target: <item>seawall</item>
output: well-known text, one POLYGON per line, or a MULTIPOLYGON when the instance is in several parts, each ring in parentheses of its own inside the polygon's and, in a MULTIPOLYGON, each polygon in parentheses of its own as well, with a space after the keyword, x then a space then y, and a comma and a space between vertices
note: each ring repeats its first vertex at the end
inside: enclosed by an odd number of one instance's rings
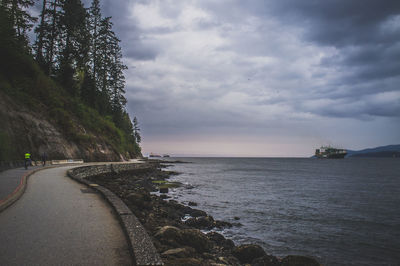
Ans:
POLYGON ((123 163, 121 164, 110 164, 86 166, 75 168, 68 171, 68 176, 75 180, 88 186, 100 193, 110 204, 114 210, 124 231, 131 253, 136 265, 164 265, 150 237, 147 233, 145 229, 136 217, 121 199, 108 189, 87 180, 88 177, 110 173, 116 173, 128 171, 144 171, 152 167, 147 164, 141 164, 123 163))

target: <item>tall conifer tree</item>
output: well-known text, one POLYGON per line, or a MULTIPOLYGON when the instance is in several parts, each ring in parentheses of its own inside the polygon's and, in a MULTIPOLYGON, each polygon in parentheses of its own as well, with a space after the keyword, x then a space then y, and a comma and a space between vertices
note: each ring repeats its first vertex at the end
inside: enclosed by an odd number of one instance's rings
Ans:
POLYGON ((102 20, 99 0, 93 0, 90 8, 89 9, 89 28, 92 40, 91 45, 90 56, 91 54, 92 73, 94 78, 96 79, 97 75, 97 69, 100 63, 99 46, 99 34, 101 26, 101 22, 102 20))
POLYGON ((126 100, 124 96, 125 78, 123 72, 127 68, 122 61, 122 53, 120 45, 119 46, 120 41, 112 30, 112 26, 111 17, 102 19, 99 34, 99 54, 101 55, 99 68, 98 69, 98 83, 103 100, 107 99, 110 104, 107 110, 102 110, 112 114, 115 122, 119 125, 122 123, 124 109, 126 104, 126 100))
POLYGON ((61 25, 63 42, 61 43, 62 51, 59 69, 59 79, 64 86, 74 95, 79 95, 79 88, 78 84, 83 81, 88 62, 89 42, 90 42, 89 33, 87 29, 87 13, 80 0, 68 0, 63 2, 62 7, 61 25))
POLYGON ((29 14, 27 10, 35 4, 33 0, 1 0, 1 6, 8 16, 14 29, 15 29, 18 40, 24 43, 24 45, 28 46, 28 41, 27 32, 33 27, 33 23, 38 19, 29 14))

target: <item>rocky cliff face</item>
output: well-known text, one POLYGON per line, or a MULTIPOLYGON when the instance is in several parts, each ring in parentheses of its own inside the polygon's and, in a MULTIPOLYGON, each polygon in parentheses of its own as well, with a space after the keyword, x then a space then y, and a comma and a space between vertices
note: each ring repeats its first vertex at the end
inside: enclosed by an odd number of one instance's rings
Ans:
MULTIPOLYGON (((24 153, 30 152, 34 159, 40 160, 40 154, 46 152, 49 159, 83 159, 86 161, 118 161, 124 159, 122 155, 115 151, 111 145, 103 141, 100 136, 92 136, 96 140, 90 144, 80 144, 75 141, 68 139, 66 135, 48 118, 48 114, 39 112, 17 103, 9 97, 0 91, 0 160, 12 160, 23 159, 24 153)), ((92 134, 86 131, 83 125, 76 125, 87 134, 92 134)))

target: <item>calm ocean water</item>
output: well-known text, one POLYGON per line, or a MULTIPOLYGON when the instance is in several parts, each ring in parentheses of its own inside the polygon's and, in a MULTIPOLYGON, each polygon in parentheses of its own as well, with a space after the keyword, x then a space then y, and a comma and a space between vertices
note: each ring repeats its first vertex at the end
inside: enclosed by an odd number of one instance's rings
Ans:
POLYGON ((226 229, 221 233, 238 243, 255 243, 263 246, 267 253, 279 256, 294 254, 314 256, 323 265, 400 265, 400 159, 371 159, 367 158, 334 160, 272 158, 176 158, 193 163, 187 164, 175 164, 168 169, 183 173, 171 179, 192 185, 193 189, 179 188, 172 192, 172 196, 181 202, 193 201, 198 203, 198 208, 206 211, 217 219, 233 222, 240 222, 243 226, 236 226, 231 229, 226 229), (234 220, 235 216, 240 217, 239 221, 234 220))

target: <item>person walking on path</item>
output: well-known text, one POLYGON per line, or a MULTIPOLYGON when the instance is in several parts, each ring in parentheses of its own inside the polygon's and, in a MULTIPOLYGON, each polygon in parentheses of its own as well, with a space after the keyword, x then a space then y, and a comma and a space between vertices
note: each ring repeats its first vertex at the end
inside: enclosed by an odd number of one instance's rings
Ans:
POLYGON ((42 166, 45 166, 46 164, 47 156, 46 152, 43 152, 42 155, 42 166))
POLYGON ((25 155, 25 169, 29 168, 28 167, 28 165, 31 165, 31 154, 28 152, 26 152, 25 155))

